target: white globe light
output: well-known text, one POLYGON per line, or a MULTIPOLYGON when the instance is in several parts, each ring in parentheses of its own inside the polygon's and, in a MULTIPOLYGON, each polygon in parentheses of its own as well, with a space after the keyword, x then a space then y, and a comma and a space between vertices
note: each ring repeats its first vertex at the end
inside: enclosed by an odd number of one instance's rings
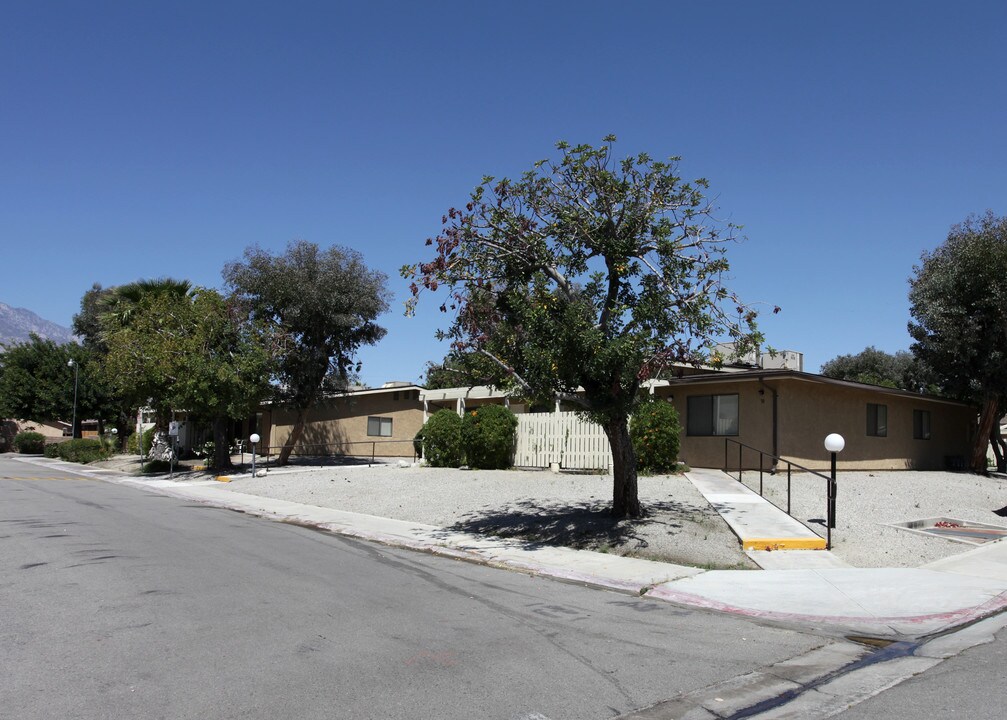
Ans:
POLYGON ((832 433, 825 438, 824 444, 827 451, 834 453, 841 452, 845 446, 845 440, 840 434, 832 433))
POLYGON ((259 442, 260 441, 260 437, 258 434, 254 433, 249 437, 250 441, 254 444, 259 442))

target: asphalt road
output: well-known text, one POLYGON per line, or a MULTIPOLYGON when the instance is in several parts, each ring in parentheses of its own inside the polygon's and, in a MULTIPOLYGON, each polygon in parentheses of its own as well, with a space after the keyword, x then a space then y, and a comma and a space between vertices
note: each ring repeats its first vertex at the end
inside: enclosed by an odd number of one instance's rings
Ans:
POLYGON ((570 718, 607 718, 780 661, 826 642, 818 637, 628 596, 361 542, 0 458, 0 717, 24 720, 59 718, 404 718, 536 720, 570 718))
POLYGON ((972 720, 1000 720, 1007 715, 1007 629, 998 633, 993 642, 968 649, 936 666, 860 703, 836 717, 842 720, 871 720, 877 718, 896 720, 917 720, 921 718, 968 718, 972 720))

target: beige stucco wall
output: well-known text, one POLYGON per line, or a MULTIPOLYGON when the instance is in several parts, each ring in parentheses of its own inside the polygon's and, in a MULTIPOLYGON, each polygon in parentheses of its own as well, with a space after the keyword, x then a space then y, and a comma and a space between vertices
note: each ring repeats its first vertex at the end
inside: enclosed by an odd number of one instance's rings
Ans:
MULTIPOLYGON (((309 411, 305 431, 298 445, 297 453, 316 455, 337 454, 371 456, 373 441, 375 454, 379 456, 412 457, 414 453, 412 440, 423 424, 423 411, 414 389, 355 396, 351 395, 327 400, 309 411), (367 431, 368 417, 392 418, 392 437, 368 436, 367 431)), ((275 408, 263 415, 264 435, 269 438, 270 452, 275 453, 287 441, 296 418, 296 411, 275 408)))
POLYGON ((976 411, 971 407, 932 400, 924 397, 909 397, 881 394, 877 392, 808 382, 790 381, 780 383, 780 454, 812 468, 828 468, 829 457, 823 446, 825 436, 832 432, 840 433, 846 441, 845 448, 837 457, 839 467, 847 469, 907 469, 930 470, 944 469, 947 456, 968 457, 971 433, 976 420, 976 411), (867 436, 867 403, 881 404, 887 406, 887 437, 867 436), (931 436, 929 440, 913 439, 913 410, 929 410, 931 418, 931 436))
MULTIPOLYGON (((687 434, 687 398, 691 396, 739 394, 739 435, 731 439, 772 453, 773 389, 778 394, 778 455, 813 469, 827 469, 831 460, 823 445, 825 436, 835 431, 844 436, 846 447, 838 457, 838 467, 842 469, 944 469, 946 456, 968 457, 970 432, 975 420, 975 411, 970 407, 927 399, 884 394, 878 391, 789 378, 757 381, 682 384, 656 390, 658 396, 672 396, 683 427, 680 457, 693 467, 724 467, 725 443, 724 437, 694 437, 687 434), (867 403, 887 405, 887 437, 871 437, 866 435, 867 403), (913 438, 913 409, 931 411, 931 440, 917 440, 913 438)), ((744 467, 758 467, 758 455, 745 450, 742 457, 744 467)), ((727 463, 733 468, 738 465, 738 447, 730 444, 727 463)))
MULTIPOLYGON (((725 438, 718 436, 689 436, 687 429, 687 398, 691 396, 724 395, 735 394, 739 395, 739 436, 731 438, 760 449, 770 450, 772 446, 772 408, 770 395, 759 396, 755 383, 726 381, 714 384, 680 385, 655 389, 655 394, 665 398, 672 397, 682 428, 680 454, 680 460, 693 467, 723 467, 725 459, 725 438)), ((736 466, 738 459, 738 446, 732 446, 728 451, 731 465, 736 466)), ((758 463, 757 455, 751 458, 743 457, 744 464, 758 463)))

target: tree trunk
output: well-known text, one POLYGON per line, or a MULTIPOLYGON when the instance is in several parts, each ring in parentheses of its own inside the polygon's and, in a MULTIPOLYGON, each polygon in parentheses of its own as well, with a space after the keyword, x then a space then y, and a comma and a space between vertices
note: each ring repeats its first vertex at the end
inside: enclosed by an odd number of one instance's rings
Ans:
POLYGON ((214 458, 213 465, 216 470, 227 470, 233 467, 230 456, 230 449, 227 430, 228 428, 228 419, 225 417, 218 417, 213 420, 214 450, 214 458))
POLYGON ((995 428, 998 428, 999 415, 997 398, 987 398, 984 402, 980 413, 979 426, 973 448, 970 467, 973 472, 980 474, 987 474, 987 448, 995 428))
POLYGON ((308 411, 306 407, 302 408, 298 408, 295 423, 285 443, 282 447, 276 462, 277 465, 282 466, 287 464, 292 451, 304 432, 308 411))
POLYGON ((637 469, 636 457, 633 449, 628 427, 628 417, 623 416, 607 423, 604 428, 610 442, 613 458, 613 498, 612 513, 615 518, 640 517, 642 512, 638 496, 637 469))

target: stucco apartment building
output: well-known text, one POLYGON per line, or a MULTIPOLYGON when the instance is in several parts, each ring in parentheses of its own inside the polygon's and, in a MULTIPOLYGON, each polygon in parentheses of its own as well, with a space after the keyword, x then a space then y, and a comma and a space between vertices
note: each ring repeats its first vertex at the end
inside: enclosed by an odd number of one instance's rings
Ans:
MULTIPOLYGON (((644 391, 675 404, 682 426, 680 457, 693 467, 737 467, 739 460, 737 442, 815 469, 827 468, 830 459, 822 444, 829 433, 843 434, 847 445, 837 459, 840 469, 943 469, 964 466, 976 427, 976 409, 966 404, 942 398, 835 379, 785 368, 691 369, 679 379, 649 382, 644 391)), ((461 413, 486 404, 504 404, 517 414, 528 413, 530 406, 500 390, 483 386, 428 390, 409 383, 386 383, 382 388, 359 390, 328 398, 309 412, 309 422, 296 451, 303 454, 413 457, 413 439, 429 414, 445 408, 461 413)), ((273 453, 288 439, 295 417, 294 411, 266 406, 262 411, 260 431, 273 453)), ((759 454, 745 449, 740 456, 744 468, 759 467, 759 454)))
MULTIPOLYGON (((729 439, 787 459, 813 469, 827 468, 831 459, 824 448, 824 437, 837 432, 845 438, 845 447, 837 459, 839 468, 888 470, 909 469, 930 470, 963 467, 976 429, 976 409, 965 403, 893 389, 839 380, 787 369, 759 369, 727 374, 711 373, 652 383, 652 393, 674 403, 682 424, 681 458, 693 467, 738 467, 739 449, 729 439)), ((758 467, 759 455, 746 449, 741 454, 743 467, 758 467)))

